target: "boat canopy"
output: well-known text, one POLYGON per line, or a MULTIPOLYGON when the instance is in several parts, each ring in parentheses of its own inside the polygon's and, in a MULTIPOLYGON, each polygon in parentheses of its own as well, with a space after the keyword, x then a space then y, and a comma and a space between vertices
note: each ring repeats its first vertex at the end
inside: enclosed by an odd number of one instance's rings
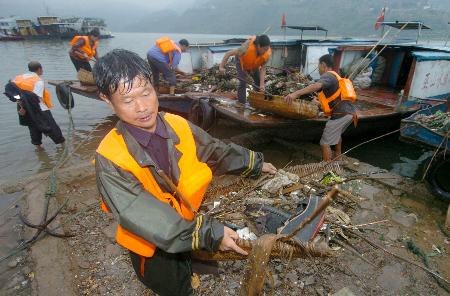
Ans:
POLYGON ((287 26, 282 26, 282 28, 287 28, 291 29, 300 30, 301 32, 301 38, 302 40, 303 32, 304 31, 317 31, 315 32, 321 31, 325 32, 325 39, 327 36, 328 30, 320 26, 297 26, 285 25, 287 26))
POLYGON ((382 25, 384 26, 388 26, 393 27, 397 29, 401 29, 404 26, 403 30, 411 30, 430 29, 432 28, 428 26, 419 21, 396 21, 394 22, 383 22, 382 25))
POLYGON ((383 32, 385 26, 389 26, 400 30, 416 30, 418 31, 416 40, 416 44, 417 44, 422 30, 426 29, 431 31, 431 27, 430 27, 419 21, 396 21, 394 22, 382 22, 381 24, 383 27, 383 32))

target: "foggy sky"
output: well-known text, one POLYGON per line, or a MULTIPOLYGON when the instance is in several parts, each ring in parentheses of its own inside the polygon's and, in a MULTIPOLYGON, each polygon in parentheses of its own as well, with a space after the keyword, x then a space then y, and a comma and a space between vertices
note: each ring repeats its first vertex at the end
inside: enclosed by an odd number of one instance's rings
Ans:
POLYGON ((123 27, 127 24, 156 11, 167 9, 175 9, 181 13, 195 2, 201 2, 198 0, 44 0, 0 0, 0 17, 5 17, 13 15, 20 16, 26 18, 33 18, 44 15, 68 16, 99 17, 105 19, 109 28, 113 30, 123 27))
MULTIPOLYGON (((204 3, 213 2, 213 0, 0 0, 0 17, 5 17, 14 15, 35 20, 36 16, 48 15, 63 16, 99 17, 105 19, 109 29, 112 31, 120 31, 135 28, 135 24, 158 16, 155 12, 163 10, 174 10, 180 15, 186 10, 194 6, 209 6, 204 3)), ((450 11, 450 0, 422 0, 421 2, 428 2, 434 9, 450 11)), ((264 0, 282 10, 283 5, 293 0, 264 0)), ((396 0, 387 0, 387 6, 395 5, 396 0)), ((415 6, 417 0, 411 0, 411 6, 415 6)), ((360 0, 353 0, 357 4, 360 0)), ((298 0, 299 3, 306 0, 298 0)))

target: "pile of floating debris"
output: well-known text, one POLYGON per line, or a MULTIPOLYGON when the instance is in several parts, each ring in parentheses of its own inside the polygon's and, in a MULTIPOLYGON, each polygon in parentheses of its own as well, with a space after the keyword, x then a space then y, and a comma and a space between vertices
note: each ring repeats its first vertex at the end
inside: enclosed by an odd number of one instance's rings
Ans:
POLYGON ((235 65, 232 63, 227 63, 225 67, 226 71, 225 73, 220 73, 218 64, 211 68, 193 76, 189 80, 180 81, 179 88, 184 89, 189 92, 233 92, 237 90, 239 84, 239 80, 237 77, 237 71, 235 65))
POLYGON ((268 67, 267 71, 266 84, 266 92, 273 95, 277 95, 284 96, 305 87, 310 83, 310 79, 305 75, 296 69, 284 69, 280 72, 281 71, 275 72, 274 68, 268 67))
MULTIPOLYGON (((178 87, 189 92, 236 92, 240 81, 238 78, 235 63, 227 63, 225 67, 225 73, 220 73, 218 64, 211 68, 193 76, 190 79, 180 80, 178 87)), ((272 95, 277 95, 284 96, 308 85, 310 81, 304 74, 295 69, 278 69, 270 67, 267 67, 266 78, 266 93, 272 95)), ((254 84, 259 84, 258 82, 254 83, 251 77, 244 79, 248 82, 247 85, 250 90, 254 90, 254 84)))
POLYGON ((435 113, 430 115, 420 114, 415 117, 416 122, 417 121, 424 126, 436 132, 441 133, 447 133, 450 129, 450 112, 445 113, 439 110, 435 113))

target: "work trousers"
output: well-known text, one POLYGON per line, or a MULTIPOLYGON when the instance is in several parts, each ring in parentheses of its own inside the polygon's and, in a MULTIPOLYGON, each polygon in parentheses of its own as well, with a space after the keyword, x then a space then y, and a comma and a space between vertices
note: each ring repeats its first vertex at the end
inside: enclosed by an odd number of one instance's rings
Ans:
POLYGON ((167 253, 157 248, 153 256, 149 258, 144 258, 137 254, 130 251, 131 262, 139 280, 154 292, 161 296, 186 296, 193 295, 193 289, 191 284, 192 270, 190 253, 174 253, 176 254, 167 253))
POLYGON ((147 58, 149 64, 151 68, 153 79, 153 85, 158 91, 160 75, 162 73, 164 78, 169 84, 169 86, 176 86, 176 76, 174 72, 167 63, 163 62, 160 61, 148 55, 147 58))
MULTIPOLYGON (((50 132, 45 134, 48 136, 52 139, 55 144, 59 144, 65 142, 65 139, 61 131, 61 130, 54 119, 49 109, 46 111, 42 111, 43 116, 47 122, 49 127, 50 127, 50 132)), ((42 143, 42 134, 43 134, 37 127, 30 123, 28 126, 30 132, 31 142, 34 145, 41 145, 42 143)))
POLYGON ((77 59, 71 56, 70 57, 70 58, 72 62, 75 67, 77 72, 81 69, 83 69, 87 71, 92 72, 92 68, 89 62, 87 61, 77 59))
POLYGON ((239 84, 237 92, 238 101, 243 104, 247 103, 246 102, 246 93, 247 81, 251 83, 252 83, 252 81, 249 81, 249 75, 253 80, 253 85, 254 89, 259 92, 260 77, 260 73, 259 69, 258 69, 254 71, 244 71, 241 66, 240 59, 236 56, 235 60, 238 78, 239 80, 239 84))

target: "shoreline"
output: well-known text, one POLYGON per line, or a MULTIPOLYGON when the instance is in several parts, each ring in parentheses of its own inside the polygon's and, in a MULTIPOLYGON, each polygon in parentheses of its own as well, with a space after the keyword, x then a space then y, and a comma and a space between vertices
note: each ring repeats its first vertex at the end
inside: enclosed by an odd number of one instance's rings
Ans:
MULTIPOLYGON (((7 295, 124 295, 151 295, 137 279, 131 267, 127 251, 114 243, 115 224, 111 216, 100 211, 93 166, 88 162, 65 168, 58 172, 58 192, 50 207, 50 214, 68 197, 69 202, 63 211, 50 226, 64 229, 64 233, 75 233, 76 237, 65 239, 45 236, 30 248, 7 262, 22 258, 16 266, 7 270, 13 279, 9 282, 18 284, 3 292, 7 295), (29 294, 18 294, 17 291, 29 291, 29 294)), ((288 263, 283 260, 272 260, 270 264, 274 279, 275 295, 295 295, 299 293, 325 295, 347 288, 356 295, 370 291, 379 295, 403 294, 412 289, 419 294, 445 295, 434 280, 422 271, 371 248, 359 241, 352 240, 356 248, 380 267, 376 269, 343 249, 336 251, 334 257, 312 260, 296 259, 288 263)), ((444 203, 437 200, 430 194, 422 183, 390 173, 386 173, 361 182, 358 193, 361 198, 358 209, 351 215, 352 223, 365 223, 376 220, 389 219, 388 223, 373 226, 368 234, 372 240, 382 244, 391 250, 416 262, 420 262, 416 256, 404 249, 404 238, 412 238, 427 252, 432 251, 432 243, 445 249, 442 255, 430 258, 433 267, 437 266, 444 277, 450 278, 450 270, 447 256, 449 243, 433 221, 445 219, 444 203)), ((201 275, 198 293, 202 295, 236 295, 239 289, 239 282, 247 261, 219 262, 219 276, 201 275)), ((44 172, 32 180, 23 180, 5 187, 11 192, 15 187, 25 193, 26 217, 35 222, 41 218, 44 195, 47 183, 44 172)), ((320 151, 317 145, 305 143, 298 145, 277 141, 280 149, 308 162, 318 159, 320 151)), ((375 171, 380 169, 350 158, 345 170, 351 173, 375 171)), ((27 227, 23 235, 28 238, 35 232, 27 227)))

